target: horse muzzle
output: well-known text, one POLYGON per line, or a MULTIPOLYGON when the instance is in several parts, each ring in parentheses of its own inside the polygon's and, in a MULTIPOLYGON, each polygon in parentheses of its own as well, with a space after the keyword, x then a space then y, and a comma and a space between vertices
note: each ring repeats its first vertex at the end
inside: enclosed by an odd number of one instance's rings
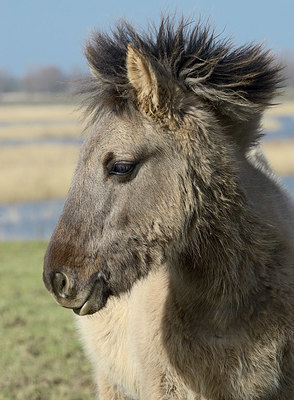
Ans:
POLYGON ((111 293, 102 273, 94 273, 84 285, 78 279, 67 272, 58 271, 50 274, 50 277, 43 277, 45 285, 52 294, 58 304, 66 308, 72 309, 77 314, 81 316, 93 314, 103 308, 106 304, 107 300, 111 293))

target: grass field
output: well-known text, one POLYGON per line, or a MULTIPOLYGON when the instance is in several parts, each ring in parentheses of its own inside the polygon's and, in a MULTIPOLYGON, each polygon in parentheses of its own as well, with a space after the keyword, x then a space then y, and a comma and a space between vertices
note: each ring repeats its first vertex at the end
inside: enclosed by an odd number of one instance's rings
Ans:
POLYGON ((263 143, 262 147, 265 154, 271 166, 275 172, 279 175, 294 175, 294 140, 284 140, 282 141, 275 140, 269 141, 263 143))
POLYGON ((72 145, 60 145, 56 144, 43 146, 35 145, 12 147, 0 147, 0 185, 1 189, 0 194, 0 203, 42 200, 48 199, 63 198, 66 196, 74 170, 79 150, 78 146, 72 145))
MULTIPOLYGON (((79 147, 75 145, 63 145, 53 144, 44 146, 37 145, 33 145, 14 147, 0 147, 0 203, 34 201, 49 199, 62 198, 66 196, 68 190, 78 157, 79 147)), ((271 165, 276 172, 281 175, 289 175, 294 174, 294 141, 268 141, 263 144, 264 151, 269 160, 271 165)))
MULTIPOLYGON (((0 139, 19 139, 48 138, 71 137, 79 137, 83 130, 83 126, 81 122, 82 118, 82 113, 75 104, 51 104, 29 105, 9 104, 0 107, 0 139)), ((294 100, 287 100, 287 101, 269 109, 265 114, 263 121, 263 125, 266 130, 275 130, 280 129, 281 125, 277 118, 288 116, 293 118, 294 112, 294 100)))
MULTIPOLYGON (((65 197, 68 189, 75 166, 79 150, 78 146, 58 144, 47 145, 27 144, 23 146, 2 147, 0 142, 0 203, 44 200, 65 197)), ((62 138, 66 137, 79 138, 84 127, 80 122, 81 116, 81 111, 77 111, 77 106, 72 104, 37 104, 31 105, 7 104, 0 107, 0 140, 11 139, 20 139, 25 141, 34 139, 51 138, 62 138)), ((264 146, 264 150, 274 170, 279 174, 294 174, 294 130, 292 141, 266 142, 264 146)), ((281 124, 279 117, 288 117, 293 118, 294 112, 294 101, 290 99, 278 106, 270 109, 266 114, 263 123, 265 129, 269 131, 279 129, 281 124)))
POLYGON ((2 106, 0 108, 0 139, 25 139, 48 138, 71 137, 78 137, 84 128, 80 122, 81 117, 81 112, 77 112, 77 107, 73 105, 63 104, 27 105, 14 104, 2 106))
POLYGON ((59 307, 54 301, 44 287, 42 280, 42 262, 46 246, 45 242, 9 242, 0 244, 0 286, 1 290, 0 305, 1 312, 0 327, 1 346, 0 355, 0 400, 86 400, 95 399, 95 393, 90 366, 82 351, 74 325, 72 312, 59 307))

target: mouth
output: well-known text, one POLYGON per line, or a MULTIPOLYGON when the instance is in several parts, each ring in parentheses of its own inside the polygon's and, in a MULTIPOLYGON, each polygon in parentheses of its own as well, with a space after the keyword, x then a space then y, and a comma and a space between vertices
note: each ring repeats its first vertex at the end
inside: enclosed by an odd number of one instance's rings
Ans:
POLYGON ((89 294, 84 303, 81 307, 77 308, 73 308, 74 313, 80 316, 83 316, 93 314, 100 310, 105 306, 109 296, 111 294, 103 278, 100 277, 95 283, 92 288, 89 294))

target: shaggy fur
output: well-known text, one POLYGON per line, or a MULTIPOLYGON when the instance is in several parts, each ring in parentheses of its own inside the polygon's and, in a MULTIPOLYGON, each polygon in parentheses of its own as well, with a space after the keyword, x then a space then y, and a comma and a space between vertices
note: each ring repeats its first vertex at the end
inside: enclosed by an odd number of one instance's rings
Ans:
POLYGON ((294 211, 292 202, 278 183, 257 145, 261 113, 270 103, 278 86, 280 69, 260 46, 247 46, 235 49, 223 41, 219 41, 198 23, 194 28, 184 20, 176 27, 166 18, 157 32, 140 34, 127 24, 120 25, 111 37, 97 33, 89 44, 86 53, 93 76, 85 87, 88 94, 87 111, 91 116, 92 132, 84 144, 64 210, 49 244, 45 258, 44 283, 60 304, 75 311, 87 351, 93 363, 100 400, 294 400, 294 211), (114 174, 114 167, 121 164, 133 166, 127 174, 114 174))
POLYGON ((176 27, 171 19, 167 18, 162 20, 159 30, 152 28, 148 34, 136 32, 133 27, 124 22, 118 26, 112 37, 97 32, 88 44, 86 54, 89 64, 94 76, 86 85, 85 92, 90 93, 88 107, 90 113, 110 104, 113 108, 121 110, 133 103, 132 86, 128 78, 126 68, 127 49, 130 44, 137 48, 151 64, 153 69, 160 75, 165 86, 175 83, 211 103, 218 111, 237 121, 240 117, 249 118, 251 114, 264 109, 270 102, 280 81, 280 67, 274 60, 272 56, 259 45, 250 45, 234 48, 229 41, 221 41, 207 28, 198 23, 193 27, 192 22, 182 20, 176 27))

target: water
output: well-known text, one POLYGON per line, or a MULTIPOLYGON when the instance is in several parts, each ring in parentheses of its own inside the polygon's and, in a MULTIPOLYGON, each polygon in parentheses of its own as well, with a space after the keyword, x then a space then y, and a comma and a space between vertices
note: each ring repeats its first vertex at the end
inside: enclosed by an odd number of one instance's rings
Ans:
MULTIPOLYGON (((79 146, 84 142, 84 138, 64 137, 58 137, 48 138, 44 138, 18 139, 10 138, 12 139, 0 139, 0 147, 6 147, 36 145, 48 145, 52 144, 69 145, 71 144, 79 146)), ((284 116, 276 118, 280 126, 278 130, 271 131, 265 132, 264 140, 281 139, 294 139, 294 120, 293 116, 284 116)), ((0 129, 10 124, 5 122, 4 122, 0 122, 0 129)), ((34 121, 30 124, 34 125, 34 121)))
POLYGON ((34 202, 15 204, 8 204, 0 205, 0 240, 14 240, 19 239, 23 240, 32 239, 48 239, 51 235, 53 231, 64 204, 64 200, 49 200, 51 201, 34 202))
MULTIPOLYGON (((51 235, 64 205, 64 200, 53 200, 47 201, 10 205, 10 204, 0 205, 0 240, 22 239, 48 239, 51 235)), ((84 139, 82 138, 61 137, 57 138, 36 138, 21 140, 23 139, 0 139, 0 147, 6 147, 25 146, 34 144, 44 146, 52 144, 67 145, 72 144, 80 146, 84 139)), ((281 126, 279 130, 266 133, 264 140, 277 139, 294 139, 294 120, 293 116, 276 117, 281 126)), ((283 177, 284 183, 294 198, 294 176, 283 177)), ((10 122, 0 122, 0 129, 9 126, 10 122)), ((49 126, 53 121, 48 121, 49 126)), ((32 121, 32 126, 36 123, 32 121)))
POLYGON ((264 134, 265 133, 264 139, 266 140, 281 139, 294 139, 294 120, 293 116, 281 116, 283 117, 278 117, 277 120, 280 124, 281 126, 279 130, 275 130, 267 132, 265 130, 264 134))
POLYGON ((294 199, 294 176, 284 176, 282 179, 283 182, 288 190, 294 199))
MULTIPOLYGON (((48 201, 36 202, 30 203, 16 204, 12 205, 8 204, 0 205, 0 240, 17 240, 46 239, 50 238, 62 210, 64 204, 64 200, 52 200, 48 201)), ((294 176, 289 176, 287 177, 283 177, 283 181, 294 198, 294 176)))

